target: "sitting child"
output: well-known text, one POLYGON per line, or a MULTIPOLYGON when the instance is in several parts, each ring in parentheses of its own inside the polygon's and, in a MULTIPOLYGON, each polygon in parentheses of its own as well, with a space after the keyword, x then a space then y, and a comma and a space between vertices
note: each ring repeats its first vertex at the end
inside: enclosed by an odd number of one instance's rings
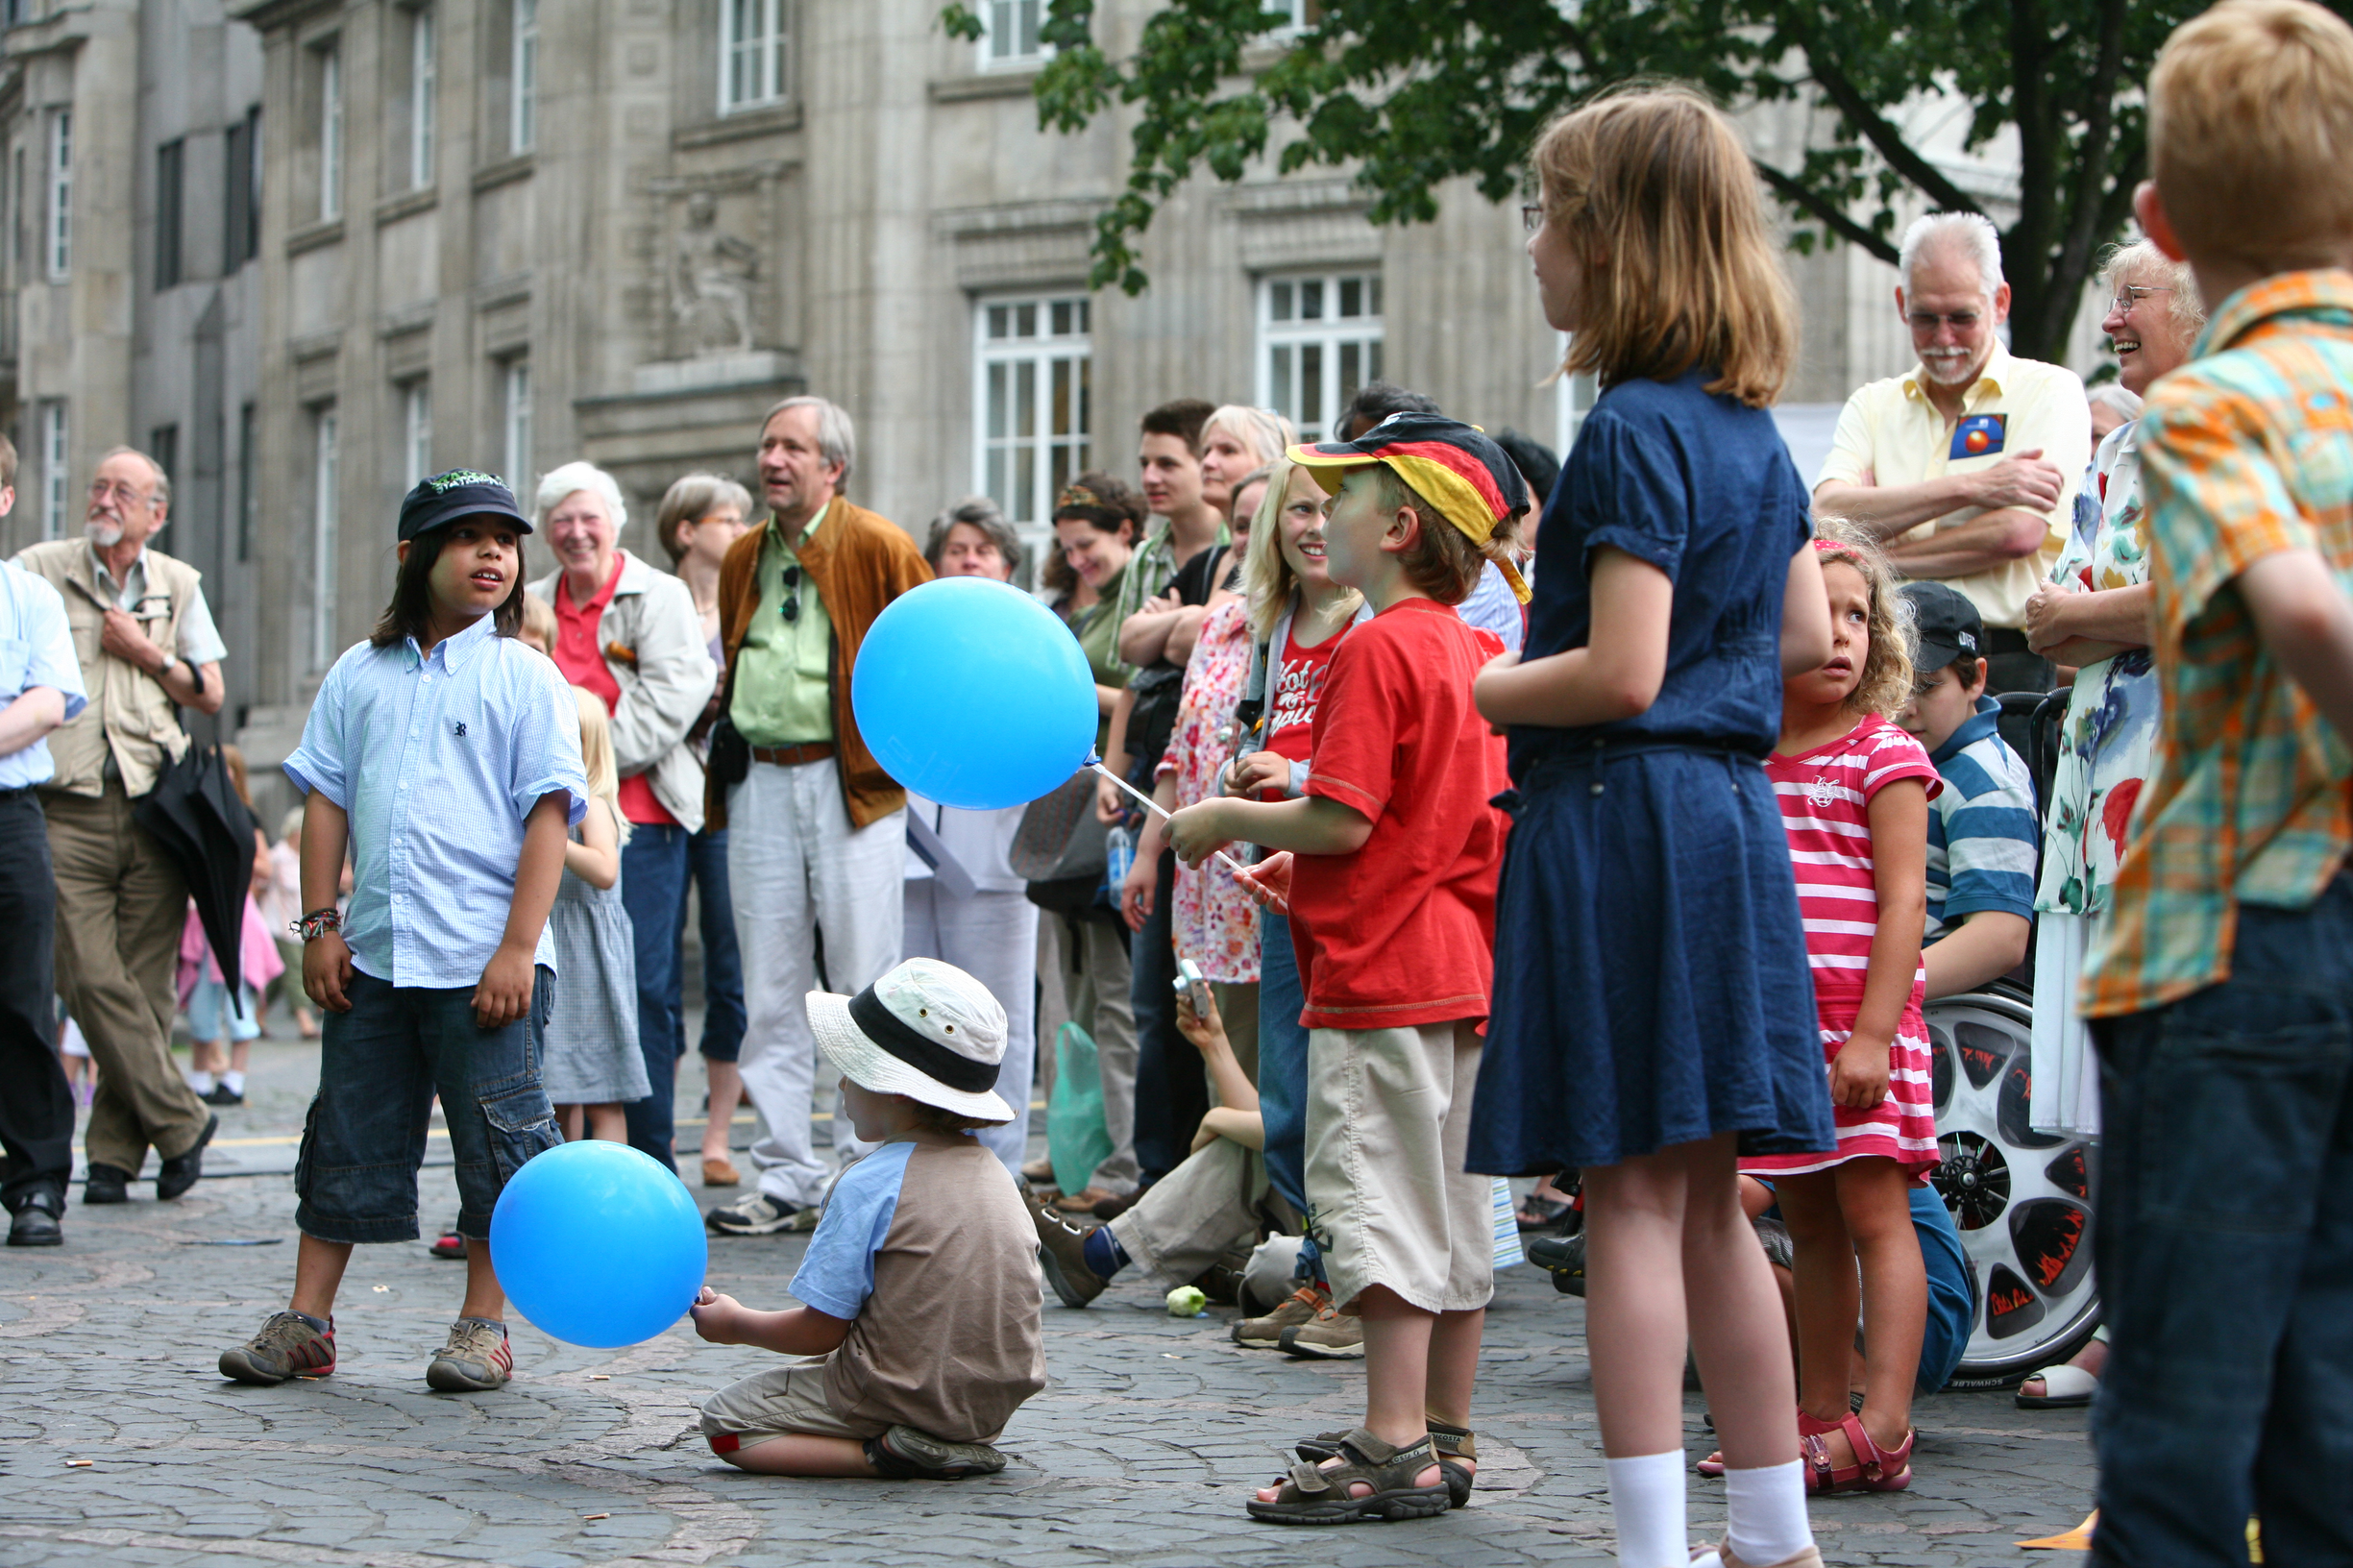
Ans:
POLYGON ((2025 958, 2031 928, 2035 874, 2041 836, 2031 777, 2023 761, 1998 733, 1999 702, 1986 694, 1988 663, 1979 653, 1985 640, 1980 615, 1968 599, 1942 582, 1918 581, 1901 589, 1916 618, 1915 696, 1899 722, 1927 751, 1946 788, 1934 799, 1928 821, 1927 908, 1924 936, 1926 998, 1969 992, 2012 971, 2025 958))
POLYGON ((810 992, 806 1009, 820 1048, 842 1073, 841 1103, 860 1141, 879 1145, 838 1177, 790 1292, 805 1305, 778 1311, 757 1311, 705 1287, 692 1312, 701 1338, 813 1358, 751 1376, 718 1392, 702 1408, 702 1429, 715 1454, 742 1469, 772 1475, 949 1480, 1002 1470, 1006 1458, 992 1446, 1015 1409, 1044 1386, 1037 1239, 1011 1174, 970 1133, 1010 1120, 1015 1113, 993 1090, 1007 1038, 1004 1009, 974 978, 935 959, 905 961, 855 997, 810 992))

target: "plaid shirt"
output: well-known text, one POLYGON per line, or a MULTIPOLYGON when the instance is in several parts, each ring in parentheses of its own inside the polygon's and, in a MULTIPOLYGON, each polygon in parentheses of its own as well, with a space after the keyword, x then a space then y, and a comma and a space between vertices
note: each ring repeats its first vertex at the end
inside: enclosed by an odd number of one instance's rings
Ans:
POLYGON ((2217 312, 2192 363, 2162 380, 2149 394, 2140 440, 2155 602, 2155 653, 2163 704, 2158 753, 2114 888, 2113 918, 2096 947, 2081 993, 2085 1013, 2105 1017, 2153 1008, 2228 978, 2238 903, 2306 909, 2341 869, 2353 843, 2353 752, 2263 646, 2233 579, 2259 559, 2292 550, 2314 550, 2329 562, 2340 587, 2353 593, 2353 271, 2279 274, 2238 293, 2217 312))

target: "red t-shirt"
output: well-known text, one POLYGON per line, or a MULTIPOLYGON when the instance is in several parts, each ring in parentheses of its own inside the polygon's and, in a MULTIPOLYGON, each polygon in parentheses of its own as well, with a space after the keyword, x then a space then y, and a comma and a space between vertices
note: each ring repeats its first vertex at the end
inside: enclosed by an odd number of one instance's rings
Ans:
POLYGON ((1281 660, 1281 676, 1272 698, 1265 725, 1265 747, 1294 762, 1308 762, 1312 729, 1319 699, 1336 649, 1346 634, 1345 626, 1312 648, 1303 648, 1297 641, 1295 620, 1287 630, 1281 660))
POLYGON ((1371 837, 1352 855, 1298 855, 1292 876, 1291 921, 1306 1000, 1302 1020, 1309 1027, 1365 1029, 1483 1019, 1489 1012, 1496 893, 1507 821, 1488 801, 1507 786, 1504 744, 1473 707, 1472 680, 1503 646, 1493 634, 1468 626, 1447 605, 1414 598, 1401 601, 1338 639, 1316 708, 1307 793, 1349 806, 1372 820, 1371 837))
MULTIPOLYGON (((574 606, 566 579, 559 572, 553 604, 559 627, 553 660, 570 683, 587 690, 603 700, 609 716, 617 707, 622 693, 597 642, 601 620, 615 592, 625 565, 617 559, 613 574, 597 596, 584 606, 574 606)), ((620 778, 617 799, 624 817, 632 823, 671 826, 677 820, 660 804, 647 772, 620 778)))

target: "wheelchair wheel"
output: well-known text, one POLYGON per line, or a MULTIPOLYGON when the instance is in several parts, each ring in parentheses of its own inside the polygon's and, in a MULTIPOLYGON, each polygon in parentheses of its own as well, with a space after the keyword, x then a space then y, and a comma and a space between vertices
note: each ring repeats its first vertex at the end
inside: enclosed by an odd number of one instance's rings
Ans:
POLYGON ((1943 1164, 1932 1178, 1957 1224, 1970 1263, 1976 1307, 1972 1338, 1952 1381, 1961 1385, 2000 1386, 2072 1354, 2099 1323, 2099 1308, 2093 1272, 2091 1181, 2096 1142, 2037 1132, 2029 1126, 2031 1007, 2022 995, 1998 988, 1931 1001, 1924 1011, 1932 1046, 1933 1100, 1943 1164))

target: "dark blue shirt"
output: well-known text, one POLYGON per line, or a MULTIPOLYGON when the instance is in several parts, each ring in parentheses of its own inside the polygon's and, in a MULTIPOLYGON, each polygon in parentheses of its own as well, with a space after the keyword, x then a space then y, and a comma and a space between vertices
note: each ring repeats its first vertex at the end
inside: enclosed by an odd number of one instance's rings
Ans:
POLYGON ((1770 413, 1703 390, 1714 372, 1697 370, 1670 382, 1637 379, 1609 387, 1584 421, 1544 513, 1525 658, 1533 659, 1588 645, 1592 619, 1590 573, 1595 549, 1608 545, 1661 569, 1675 584, 1664 677, 1657 698, 1645 713, 1607 724, 1575 729, 1518 725, 1510 729, 1510 772, 1516 781, 1546 755, 1591 750, 1595 739, 1678 743, 1765 755, 1777 740, 1782 699, 1779 635, 1789 561, 1810 534, 1808 497, 1770 413))

